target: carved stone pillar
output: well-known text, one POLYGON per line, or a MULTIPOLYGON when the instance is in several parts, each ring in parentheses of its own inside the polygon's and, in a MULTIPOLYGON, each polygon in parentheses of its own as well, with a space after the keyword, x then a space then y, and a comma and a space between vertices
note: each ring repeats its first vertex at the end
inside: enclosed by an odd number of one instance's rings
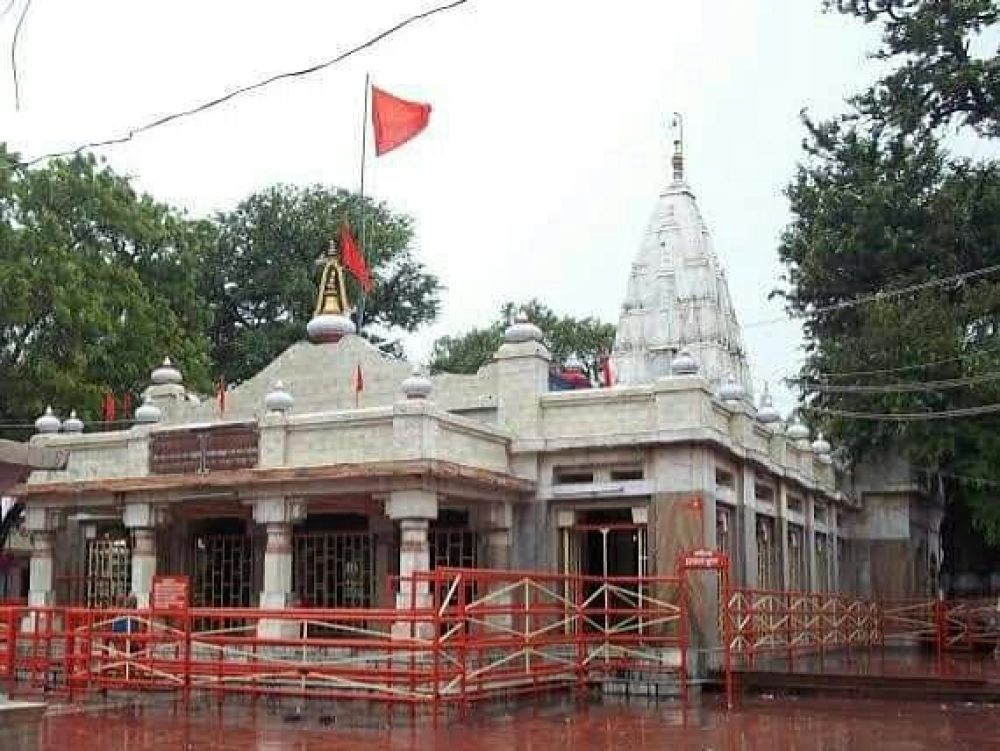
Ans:
POLYGON ((150 604, 152 582, 156 572, 157 557, 156 552, 156 528, 165 516, 165 511, 147 503, 127 503, 124 508, 123 519, 124 526, 131 531, 132 541, 131 566, 131 594, 135 596, 137 608, 148 608, 150 604))
MULTIPOLYGON (((400 533, 399 568, 400 584, 396 596, 396 610, 428 607, 430 603, 429 582, 413 578, 430 570, 429 521, 437 517, 438 505, 436 492, 422 490, 391 491, 386 504, 386 515, 399 523, 400 533)), ((393 624, 392 633, 399 636, 430 637, 432 627, 430 623, 415 623, 410 619, 393 624)))
POLYGON ((26 510, 25 527, 31 537, 31 553, 29 573, 29 586, 28 603, 29 607, 50 607, 55 605, 54 572, 54 547, 55 535, 61 525, 62 517, 61 513, 53 509, 29 506, 26 510))

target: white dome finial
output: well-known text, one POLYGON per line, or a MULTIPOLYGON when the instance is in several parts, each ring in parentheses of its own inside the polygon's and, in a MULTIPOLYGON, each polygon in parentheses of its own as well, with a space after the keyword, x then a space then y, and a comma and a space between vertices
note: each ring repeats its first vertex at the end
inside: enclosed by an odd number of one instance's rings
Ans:
POLYGON ((150 400, 148 393, 144 398, 143 403, 136 410, 134 416, 135 423, 142 423, 147 424, 160 422, 162 416, 162 412, 160 408, 150 400))
POLYGON ((757 420, 764 424, 771 424, 780 421, 780 414, 773 405, 773 401, 769 392, 768 383, 765 381, 757 412, 757 420))
POLYGON ((431 380, 424 375, 419 367, 414 367, 411 375, 404 380, 401 386, 404 396, 408 399, 425 399, 429 397, 433 386, 431 380))
POLYGON ((151 382, 156 385, 175 384, 181 384, 183 380, 181 372, 173 365, 169 357, 165 357, 161 365, 153 370, 151 374, 151 382))
POLYGON ((62 423, 54 414, 51 406, 47 406, 43 415, 36 419, 35 423, 35 428, 38 433, 47 434, 56 433, 60 430, 62 423))
POLYGON ((75 410, 72 410, 68 418, 62 422, 61 428, 63 433, 76 434, 82 433, 84 429, 84 423, 79 419, 75 410))
POLYGON ((507 343, 520 343, 532 341, 541 341, 543 338, 543 334, 540 328, 534 324, 530 322, 526 312, 522 309, 517 314, 515 318, 515 322, 508 327, 505 332, 504 338, 507 343))
POLYGON ((273 412, 285 413, 290 411, 294 405, 294 398, 291 393, 286 390, 282 381, 278 379, 273 385, 271 390, 265 395, 264 401, 265 407, 268 411, 273 412))

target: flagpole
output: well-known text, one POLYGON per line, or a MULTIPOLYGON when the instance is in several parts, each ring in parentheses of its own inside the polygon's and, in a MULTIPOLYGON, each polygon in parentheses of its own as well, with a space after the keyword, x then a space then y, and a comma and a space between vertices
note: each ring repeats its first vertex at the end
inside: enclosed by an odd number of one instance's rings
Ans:
MULTIPOLYGON (((362 125, 362 141, 360 175, 360 248, 362 257, 367 263, 365 192, 365 176, 367 133, 368 108, 370 85, 370 74, 366 71, 362 125)), ((366 298, 364 290, 362 289, 358 308, 357 321, 358 335, 362 332, 366 298)))

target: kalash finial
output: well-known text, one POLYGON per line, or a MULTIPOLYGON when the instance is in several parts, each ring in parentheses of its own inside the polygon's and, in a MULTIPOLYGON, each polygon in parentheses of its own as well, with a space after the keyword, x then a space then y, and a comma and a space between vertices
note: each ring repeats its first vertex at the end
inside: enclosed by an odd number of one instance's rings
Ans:
POLYGON ((675 112, 673 115, 670 128, 674 147, 674 152, 672 157, 673 177, 673 182, 683 182, 684 178, 683 136, 683 119, 680 113, 675 112))
POLYGON ((335 245, 332 241, 325 257, 319 260, 323 267, 316 308, 314 316, 307 325, 308 338, 315 343, 330 343, 337 342, 344 336, 355 332, 355 326, 348 316, 349 304, 344 278, 343 267, 339 261, 335 245))

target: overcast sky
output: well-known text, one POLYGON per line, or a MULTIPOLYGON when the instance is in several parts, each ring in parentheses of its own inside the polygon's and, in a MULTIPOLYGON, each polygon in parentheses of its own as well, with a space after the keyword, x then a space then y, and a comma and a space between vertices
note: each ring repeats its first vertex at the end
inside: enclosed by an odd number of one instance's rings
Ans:
MULTIPOLYGON (((350 62, 308 78, 283 83, 103 152, 115 169, 131 174, 141 188, 196 215, 228 208, 253 191, 279 181, 357 187, 364 74, 396 94, 433 104, 430 129, 404 148, 369 163, 367 182, 374 195, 415 218, 419 258, 447 285, 440 321, 407 341, 412 358, 425 358, 434 337, 490 322, 502 302, 537 297, 561 312, 616 321, 631 261, 667 173, 669 115, 674 109, 684 114, 688 176, 722 257, 741 324, 780 316, 782 307, 765 299, 780 273, 776 241, 789 216, 783 192, 800 155, 800 109, 829 115, 874 76, 866 54, 877 42, 870 28, 820 11, 820 0, 592 0, 473 0, 461 8, 411 27, 350 62)), ((270 74, 306 65, 336 53, 434 2, 195 0, 34 0, 19 45, 22 107, 15 113, 8 54, 17 9, 0 22, 3 49, 0 87, 0 138, 26 156, 108 136, 270 74)), ((791 322, 745 329, 755 385, 769 379, 784 410, 793 400, 776 382, 795 371, 800 358, 800 329, 791 322)))

